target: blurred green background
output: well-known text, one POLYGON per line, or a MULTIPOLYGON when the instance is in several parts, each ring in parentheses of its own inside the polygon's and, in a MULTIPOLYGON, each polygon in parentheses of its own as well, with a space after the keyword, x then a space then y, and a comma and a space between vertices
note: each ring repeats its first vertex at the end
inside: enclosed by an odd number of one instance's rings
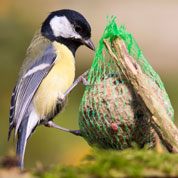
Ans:
MULTIPOLYGON (((9 108, 11 95, 19 69, 24 58, 26 50, 32 38, 34 33, 40 26, 42 22, 51 11, 59 9, 67 8, 76 10, 82 13, 89 22, 92 28, 92 39, 95 45, 101 37, 107 22, 106 15, 116 15, 120 23, 125 24, 128 30, 135 38, 143 52, 146 58, 161 77, 164 83, 175 110, 175 122, 178 124, 176 108, 178 107, 178 81, 177 77, 178 73, 178 23, 177 19, 178 15, 178 1, 174 0, 127 0, 123 1, 119 0, 112 0, 108 1, 98 0, 97 1, 91 0, 29 0, 0 0, 0 79, 1 83, 0 92, 0 158, 16 149, 12 137, 9 143, 7 140, 9 108)), ((64 164, 78 164, 81 157, 88 152, 89 148, 88 144, 83 139, 61 131, 40 126, 29 140, 27 146, 25 158, 25 168, 33 168, 39 162, 46 166, 57 163, 64 164)), ((81 83, 71 94, 66 109, 54 119, 56 123, 67 128, 74 129, 78 129, 78 109, 84 88, 81 83)), ((91 65, 94 53, 85 47, 81 47, 76 54, 76 58, 77 76, 86 70, 91 65)))

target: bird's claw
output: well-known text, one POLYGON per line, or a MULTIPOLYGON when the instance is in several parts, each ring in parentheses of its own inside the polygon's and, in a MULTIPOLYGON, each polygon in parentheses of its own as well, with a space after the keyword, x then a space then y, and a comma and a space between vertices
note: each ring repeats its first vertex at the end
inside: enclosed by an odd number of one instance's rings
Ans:
POLYGON ((64 95, 60 95, 62 96, 58 97, 57 102, 59 104, 63 103, 65 101, 65 97, 67 96, 64 95))
POLYGON ((85 77, 81 76, 81 80, 84 86, 91 86, 91 84, 87 81, 85 77))

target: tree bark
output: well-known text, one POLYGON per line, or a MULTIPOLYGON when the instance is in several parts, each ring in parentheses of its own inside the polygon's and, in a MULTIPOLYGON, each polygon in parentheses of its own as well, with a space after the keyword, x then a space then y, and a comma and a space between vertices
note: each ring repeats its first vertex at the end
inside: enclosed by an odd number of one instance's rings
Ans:
POLYGON ((116 65, 122 72, 126 78, 130 83, 131 84, 136 95, 142 104, 145 110, 145 111, 150 117, 152 127, 154 128, 162 142, 170 152, 177 153, 178 153, 178 130, 175 125, 170 118, 170 117, 162 104, 159 102, 157 94, 153 91, 153 89, 150 84, 146 81, 146 76, 142 71, 139 65, 138 65, 133 57, 129 55, 127 48, 124 41, 119 37, 118 37, 112 41, 112 47, 116 53, 116 56, 112 51, 106 40, 103 41, 109 52, 116 65), (120 62, 119 64, 118 59, 118 57, 120 62))

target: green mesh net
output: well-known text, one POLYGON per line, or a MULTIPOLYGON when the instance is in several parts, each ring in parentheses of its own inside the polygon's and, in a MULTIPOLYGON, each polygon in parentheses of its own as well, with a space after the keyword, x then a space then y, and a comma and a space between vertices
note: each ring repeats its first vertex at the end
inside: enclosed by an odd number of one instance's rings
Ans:
POLYGON ((95 145, 104 148, 123 149, 131 146, 132 142, 136 142, 141 147, 148 143, 150 147, 153 147, 155 143, 154 131, 150 123, 150 119, 144 111, 142 104, 138 100, 129 82, 124 76, 121 70, 116 66, 111 57, 103 42, 104 38, 112 48, 112 40, 117 37, 120 37, 125 42, 128 52, 136 61, 140 66, 145 75, 147 80, 157 94, 159 101, 163 104, 165 109, 172 120, 174 116, 174 112, 164 86, 160 78, 150 65, 143 55, 143 54, 132 35, 126 31, 126 29, 122 24, 119 28, 115 21, 115 17, 111 17, 102 37, 97 46, 95 53, 95 57, 88 75, 88 82, 93 86, 89 87, 86 87, 79 109, 79 126, 83 136, 90 145, 95 145))

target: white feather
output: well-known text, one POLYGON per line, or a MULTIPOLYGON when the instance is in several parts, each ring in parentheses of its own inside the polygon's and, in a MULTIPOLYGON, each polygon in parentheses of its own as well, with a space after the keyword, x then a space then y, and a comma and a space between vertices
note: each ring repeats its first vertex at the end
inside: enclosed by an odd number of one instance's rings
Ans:
POLYGON ((30 70, 25 74, 23 78, 27 78, 25 77, 29 76, 38 71, 45 69, 45 68, 50 66, 50 64, 47 64, 43 63, 45 64, 41 64, 37 66, 36 66, 30 70))
POLYGON ((38 115, 35 110, 36 109, 33 109, 29 117, 27 126, 26 135, 26 139, 28 139, 28 138, 31 134, 31 133, 34 128, 38 123, 40 120, 39 116, 38 115))
POLYGON ((51 19, 50 23, 51 29, 52 27, 53 34, 57 37, 62 36, 60 37, 67 38, 72 38, 79 39, 82 37, 76 32, 75 31, 73 26, 65 16, 57 17, 59 16, 55 16, 51 19))
POLYGON ((10 110, 14 108, 14 106, 10 106, 10 110))

